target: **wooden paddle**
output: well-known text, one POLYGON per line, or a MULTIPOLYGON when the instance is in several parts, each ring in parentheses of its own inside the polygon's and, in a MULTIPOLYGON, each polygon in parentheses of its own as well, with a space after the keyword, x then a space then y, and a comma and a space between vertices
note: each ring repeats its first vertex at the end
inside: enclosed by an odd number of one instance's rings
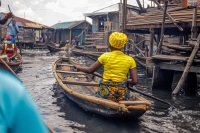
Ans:
POLYGON ((0 56, 0 59, 3 64, 8 68, 11 73, 12 71, 13 76, 14 74, 18 80, 22 82, 18 77, 16 74, 10 67, 3 59, 3 58, 7 58, 7 55, 2 55, 4 56, 0 56))
POLYGON ((148 97, 163 103, 168 105, 173 109, 175 109, 175 107, 169 103, 156 97, 152 96, 138 90, 138 89, 128 86, 128 89, 132 91, 136 92, 148 97))

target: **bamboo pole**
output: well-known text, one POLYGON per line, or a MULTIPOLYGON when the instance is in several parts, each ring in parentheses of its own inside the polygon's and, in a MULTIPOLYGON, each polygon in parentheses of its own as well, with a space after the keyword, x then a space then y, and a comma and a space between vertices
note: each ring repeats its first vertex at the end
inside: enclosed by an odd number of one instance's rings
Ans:
POLYGON ((162 24, 161 33, 161 37, 157 50, 157 55, 161 54, 162 45, 164 37, 164 32, 165 20, 167 8, 168 2, 169 1, 165 0, 164 7, 163 17, 162 24))
MULTIPOLYGON (((175 22, 174 20, 168 12, 166 10, 166 14, 174 25, 181 31, 183 31, 183 28, 181 27, 176 23, 175 22)), ((164 11, 164 8, 155 0, 153 0, 158 7, 164 11)))
POLYGON ((196 44, 188 60, 187 59, 187 63, 183 73, 180 80, 179 81, 176 87, 172 93, 174 95, 176 95, 181 89, 183 85, 183 84, 185 81, 189 72, 191 66, 193 62, 195 56, 199 49, 200 38, 200 34, 199 33, 196 44))

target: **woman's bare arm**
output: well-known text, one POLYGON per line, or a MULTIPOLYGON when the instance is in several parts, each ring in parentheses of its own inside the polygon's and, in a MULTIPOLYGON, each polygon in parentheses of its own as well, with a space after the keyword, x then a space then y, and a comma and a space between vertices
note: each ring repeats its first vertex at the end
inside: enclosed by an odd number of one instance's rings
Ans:
POLYGON ((100 61, 96 61, 94 64, 89 67, 83 67, 76 65, 74 66, 75 68, 76 69, 83 72, 88 73, 94 73, 96 71, 102 66, 99 62, 100 61))
POLYGON ((138 83, 138 77, 136 68, 132 68, 134 69, 130 69, 131 80, 128 80, 129 83, 135 85, 138 83))

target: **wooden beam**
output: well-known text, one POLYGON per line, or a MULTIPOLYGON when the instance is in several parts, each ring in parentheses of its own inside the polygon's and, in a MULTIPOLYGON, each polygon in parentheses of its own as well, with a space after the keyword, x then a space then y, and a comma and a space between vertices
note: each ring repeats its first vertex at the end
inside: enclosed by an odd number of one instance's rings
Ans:
POLYGON ((163 17, 162 24, 161 33, 161 37, 157 50, 157 55, 160 54, 161 54, 162 46, 163 41, 164 37, 164 32, 165 20, 167 8, 168 2, 169 1, 165 0, 164 8, 163 17))
MULTIPOLYGON (((141 11, 141 12, 145 12, 145 11, 140 2, 140 0, 136 0, 139 7, 141 11)), ((144 5, 143 4, 143 6, 144 6, 144 5)))
MULTIPOLYGON (((185 66, 180 65, 176 65, 170 64, 159 63, 158 66, 161 68, 159 69, 169 70, 180 71, 184 71, 185 66)), ((195 66, 191 66, 190 70, 188 71, 191 72, 200 73, 200 71, 199 67, 195 66)))
POLYGON ((146 68, 146 64, 142 63, 141 61, 136 58, 134 58, 136 62, 142 66, 144 68, 146 68))
MULTIPOLYGON (((131 30, 142 29, 156 28, 160 28, 163 26, 160 24, 148 24, 142 25, 141 23, 141 25, 127 24, 127 29, 131 30)), ((187 27, 191 28, 191 23, 186 23, 188 24, 184 23, 179 24, 183 26, 181 27, 187 27)), ((174 28, 174 25, 170 23, 166 24, 165 23, 165 28, 174 28)), ((197 23, 197 26, 200 26, 200 23, 197 23)))
POLYGON ((151 59, 156 60, 162 60, 175 61, 187 61, 188 59, 188 57, 177 56, 167 55, 156 55, 151 57, 153 58, 151 59))
POLYGON ((195 56, 199 49, 200 38, 200 34, 199 33, 198 39, 194 48, 188 60, 185 68, 180 80, 179 81, 176 87, 172 93, 174 95, 176 95, 181 89, 183 85, 183 84, 185 81, 189 72, 191 66, 193 62, 195 56))
MULTIPOLYGON (((183 31, 183 28, 181 27, 176 23, 175 22, 174 20, 168 12, 166 12, 167 15, 174 25, 181 31, 183 31)), ((154 1, 154 2, 158 7, 164 11, 164 8, 155 0, 151 0, 153 1, 154 1)))
POLYGON ((66 84, 77 85, 90 86, 94 86, 98 87, 99 85, 99 83, 91 82, 86 82, 74 81, 62 80, 62 82, 66 84))
POLYGON ((180 45, 163 45, 165 46, 172 49, 183 51, 189 52, 192 51, 193 48, 188 46, 186 47, 184 47, 180 45))

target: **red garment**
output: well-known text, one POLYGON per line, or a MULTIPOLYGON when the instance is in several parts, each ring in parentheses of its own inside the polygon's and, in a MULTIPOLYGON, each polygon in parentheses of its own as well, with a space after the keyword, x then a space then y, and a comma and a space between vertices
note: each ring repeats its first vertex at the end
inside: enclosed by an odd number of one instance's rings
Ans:
POLYGON ((3 48, 3 53, 5 53, 9 56, 7 57, 10 57, 15 53, 13 52, 17 52, 17 47, 18 46, 14 45, 14 49, 13 51, 12 44, 7 44, 6 53, 5 50, 5 45, 4 43, 2 50, 3 48))

